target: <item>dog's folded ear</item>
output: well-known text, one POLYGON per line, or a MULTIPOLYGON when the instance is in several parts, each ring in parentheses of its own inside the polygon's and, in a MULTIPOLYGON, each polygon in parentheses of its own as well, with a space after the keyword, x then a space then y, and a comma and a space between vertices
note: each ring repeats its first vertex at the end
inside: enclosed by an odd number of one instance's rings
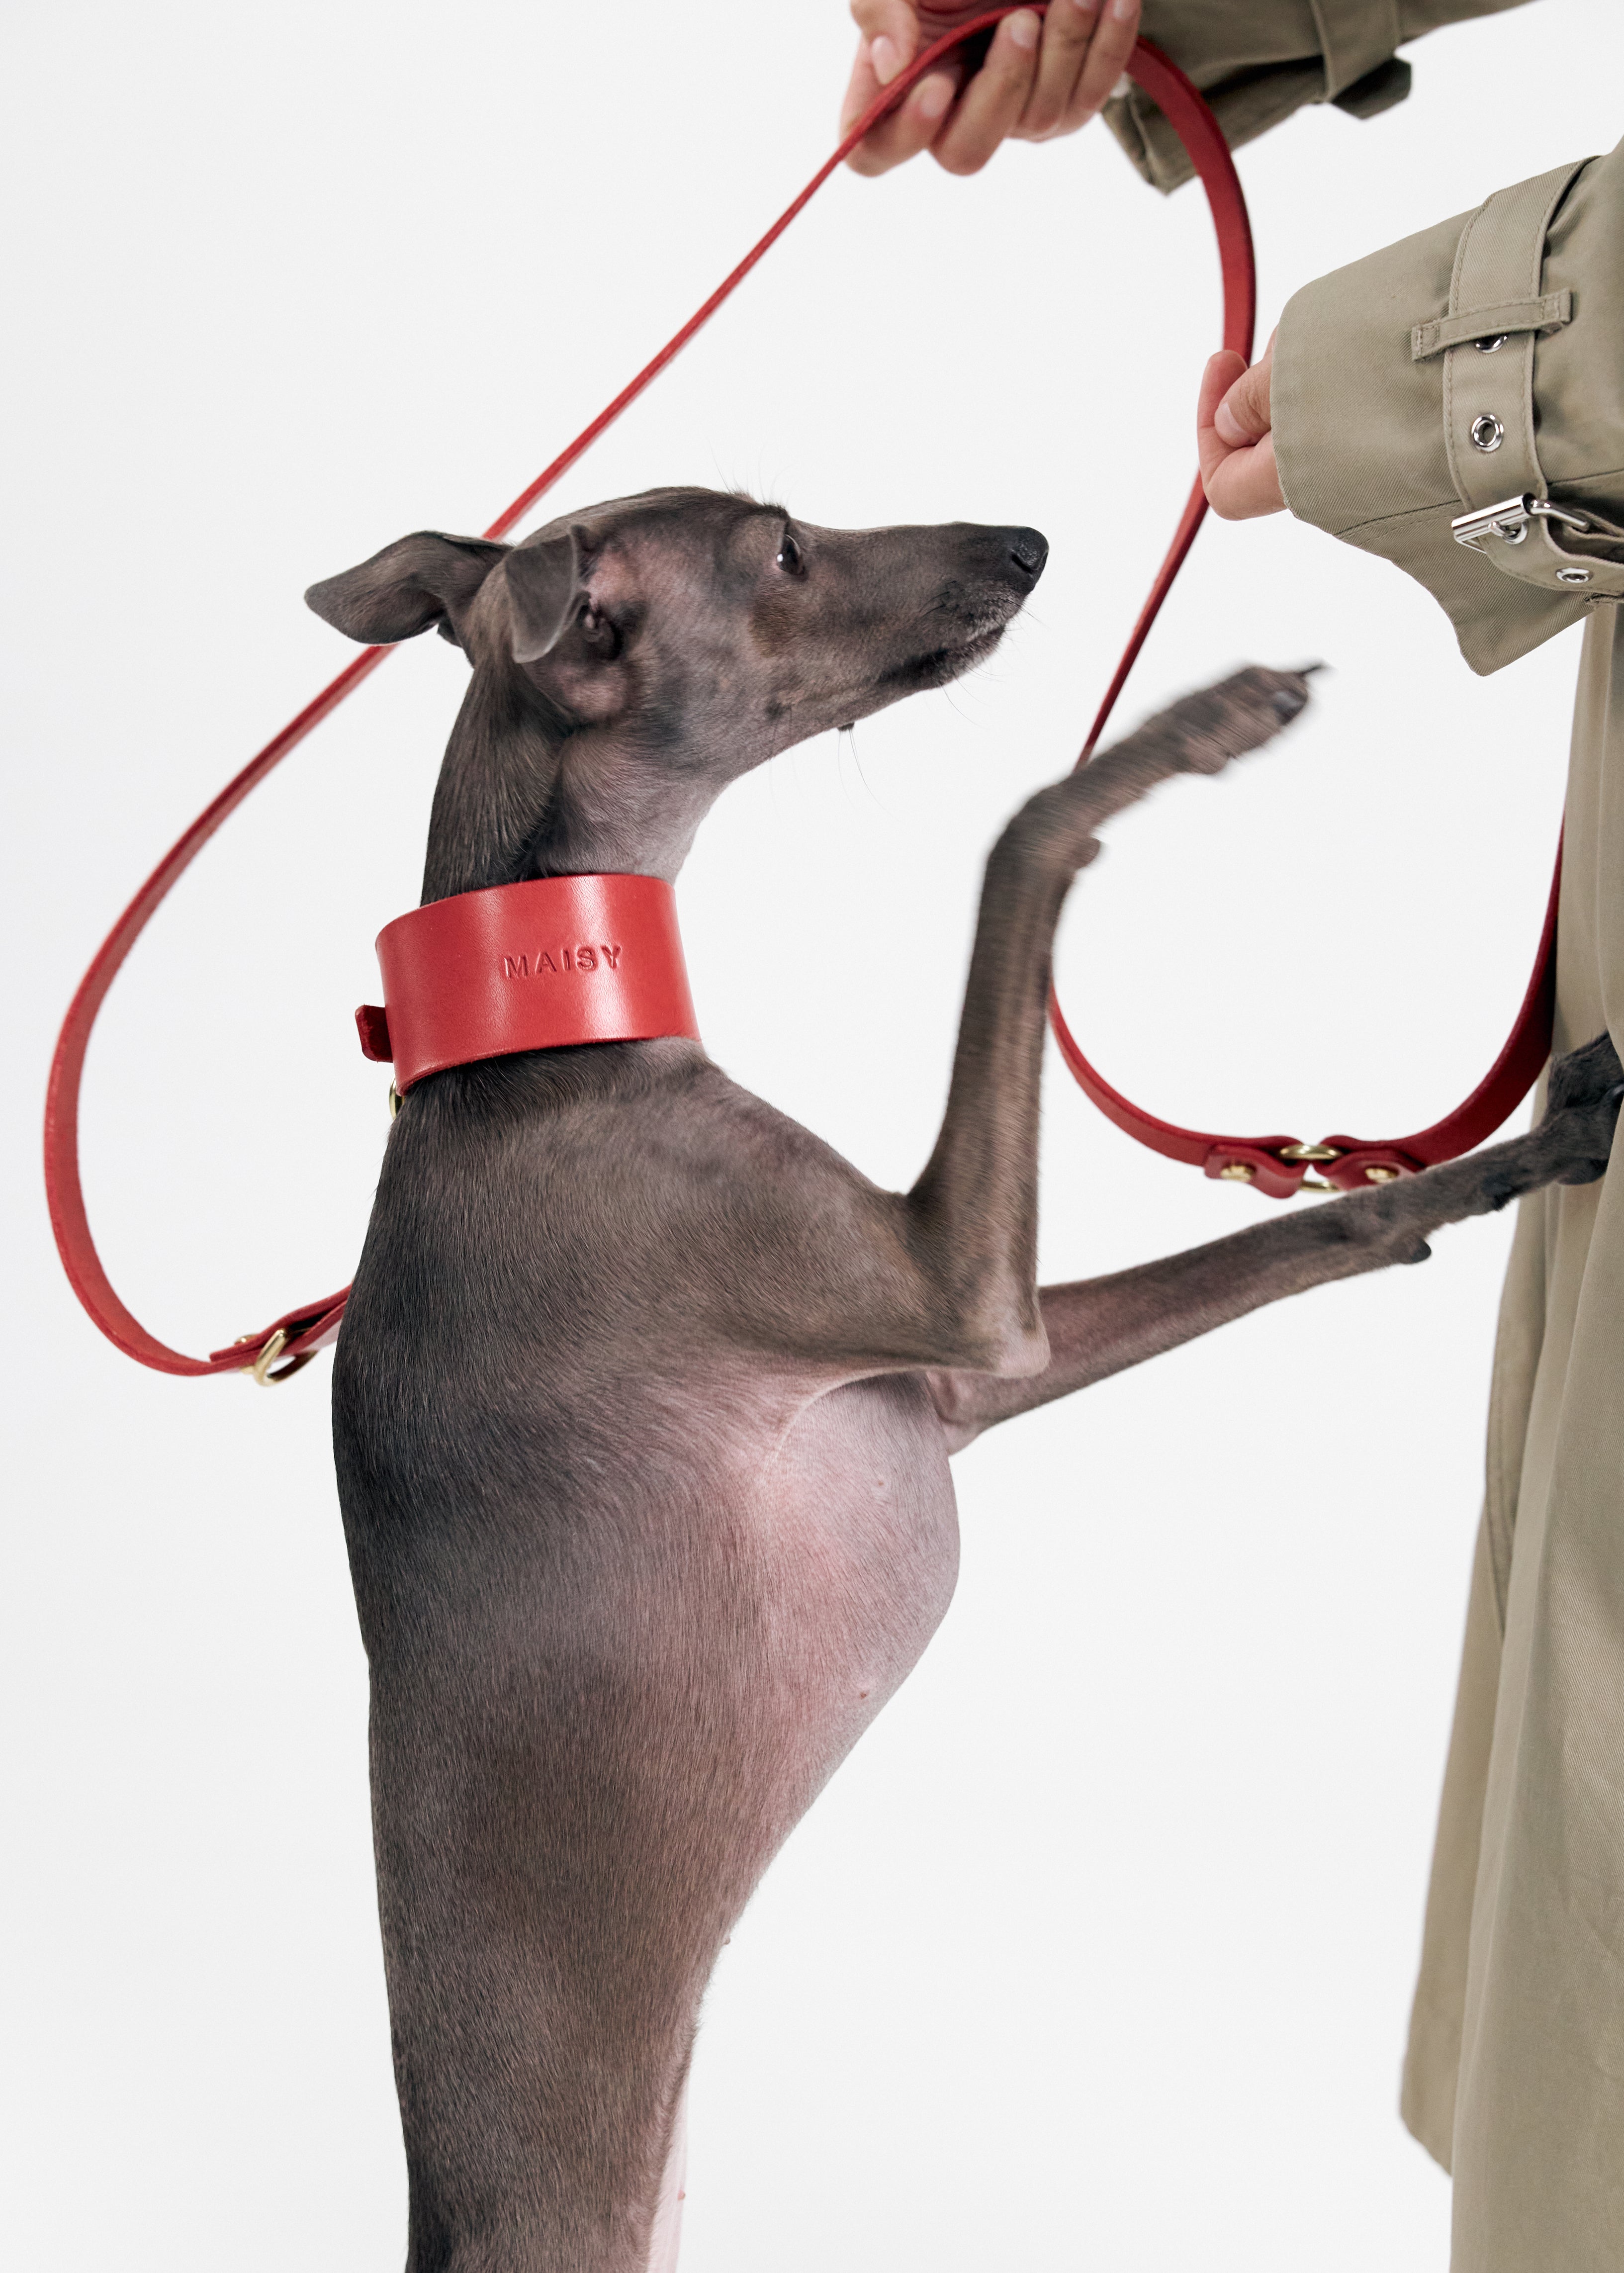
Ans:
POLYGON ((512 602, 513 656, 523 664, 539 660, 551 651, 587 597, 582 574, 581 547, 573 529, 515 547, 507 556, 506 581, 512 602))
POLYGON ((393 643, 415 636, 436 624, 454 638, 453 618, 470 603, 491 569, 511 551, 507 545, 479 538, 455 536, 435 531, 419 531, 391 544, 355 567, 311 587, 304 596, 307 604, 321 618, 353 639, 366 643, 393 643))

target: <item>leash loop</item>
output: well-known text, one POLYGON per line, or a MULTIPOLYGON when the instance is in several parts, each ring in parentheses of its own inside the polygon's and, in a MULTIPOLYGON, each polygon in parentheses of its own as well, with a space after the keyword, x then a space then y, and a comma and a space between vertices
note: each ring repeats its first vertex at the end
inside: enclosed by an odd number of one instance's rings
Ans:
MULTIPOLYGON (((153 914, 218 829, 277 765, 386 658, 387 646, 365 648, 234 777, 163 857, 101 945, 71 1003, 52 1058, 45 1116, 45 1180, 54 1234, 67 1278, 93 1322, 124 1354, 155 1370, 188 1377, 243 1371, 264 1386, 287 1380, 337 1336, 348 1289, 285 1314, 270 1325, 201 1359, 171 1348, 141 1325, 109 1283, 89 1227, 79 1164, 79 1106, 86 1051, 107 990, 153 914)), ((1050 1022, 1066 1061, 1087 1095, 1120 1129, 1164 1156, 1280 1198, 1306 1189, 1351 1189, 1398 1176, 1471 1149, 1506 1119, 1537 1077, 1550 1050, 1560 858, 1535 972, 1510 1038, 1486 1078, 1456 1112, 1419 1134, 1379 1144, 1334 1136, 1313 1146, 1285 1136, 1244 1139, 1188 1130, 1149 1114, 1111 1087, 1087 1060, 1051 992, 1050 1022), (1327 1165, 1328 1186, 1306 1178, 1310 1160, 1327 1165)), ((483 531, 487 541, 501 540, 647 388, 734 292, 839 166, 935 64, 1024 4, 1045 13, 1048 0, 1006 0, 925 48, 875 100, 796 198, 682 328, 483 531)), ((1141 39, 1127 73, 1162 109, 1189 153, 1212 211, 1224 278, 1224 343, 1251 360, 1255 309, 1255 269, 1246 202, 1221 129, 1193 83, 1160 50, 1141 39)), ((1077 761, 1087 763, 1206 514, 1206 500, 1198 479, 1077 761)))

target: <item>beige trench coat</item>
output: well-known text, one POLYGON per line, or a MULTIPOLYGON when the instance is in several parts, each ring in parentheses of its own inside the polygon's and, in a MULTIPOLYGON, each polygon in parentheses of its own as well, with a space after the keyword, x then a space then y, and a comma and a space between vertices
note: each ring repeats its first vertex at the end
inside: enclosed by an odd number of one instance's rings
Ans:
MULTIPOLYGON (((1486 1489, 1403 2090, 1404 2121, 1455 2178, 1454 2273, 1617 2273, 1624 2265, 1624 1162, 1598 1185, 1546 1192, 1523 1205, 1503 1300, 1491 1399, 1486 1489)), ((1606 1027, 1624 1048, 1624 148, 1531 181, 1307 287, 1288 304, 1276 346, 1272 406, 1283 487, 1296 515, 1404 569, 1443 604, 1472 668, 1490 673, 1580 619, 1586 625, 1571 760, 1560 926, 1556 1047, 1566 1050, 1606 1027), (1530 496, 1586 523, 1512 515, 1469 549, 1450 530, 1464 514, 1530 496), (1349 402, 1380 405, 1380 416, 1348 416, 1349 402)), ((1509 0, 1146 0, 1144 30, 1209 89, 1231 140, 1259 132, 1305 101, 1342 99, 1359 116, 1404 95, 1392 60, 1396 41, 1509 0)), ((1137 94, 1112 106, 1112 126, 1149 178, 1167 188, 1184 176, 1164 122, 1137 94)))

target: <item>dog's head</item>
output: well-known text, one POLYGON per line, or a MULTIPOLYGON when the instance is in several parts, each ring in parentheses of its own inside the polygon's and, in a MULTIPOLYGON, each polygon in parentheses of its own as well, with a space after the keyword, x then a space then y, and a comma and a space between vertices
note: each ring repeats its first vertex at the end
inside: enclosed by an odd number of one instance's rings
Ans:
POLYGON ((668 489, 602 505, 552 523, 516 546, 425 531, 403 538, 358 566, 312 588, 306 598, 318 614, 358 641, 393 643, 436 626, 468 653, 484 715, 526 716, 562 754, 559 769, 580 792, 616 783, 616 796, 645 805, 630 776, 685 809, 772 754, 820 731, 850 724, 913 692, 946 684, 988 656, 1043 571, 1048 545, 1035 529, 963 524, 841 531, 799 522, 775 506, 699 489, 668 489))

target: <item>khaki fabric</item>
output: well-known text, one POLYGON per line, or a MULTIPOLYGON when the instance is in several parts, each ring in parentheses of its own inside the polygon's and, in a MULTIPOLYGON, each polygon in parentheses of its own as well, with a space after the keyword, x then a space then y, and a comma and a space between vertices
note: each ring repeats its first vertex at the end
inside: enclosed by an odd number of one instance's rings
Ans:
MULTIPOLYGON (((1492 1396, 1486 1491, 1403 2097, 1409 2127, 1456 2176, 1454 2273, 1615 2273, 1624 2263, 1624 1171, 1623 1162, 1599 1185, 1548 1192, 1523 1205, 1503 1300, 1492 1396)), ((1289 304, 1276 344, 1273 403, 1282 484, 1297 515, 1403 568, 1441 604, 1474 670, 1496 671, 1575 621, 1586 623, 1572 746, 1559 941, 1556 1047, 1574 1046, 1605 1027, 1624 1046, 1624 611, 1611 596, 1566 591, 1553 579, 1571 555, 1525 546, 1467 551, 1450 536, 1463 485, 1524 487, 1617 521, 1624 506, 1624 150, 1514 190, 1308 286, 1289 304), (1571 320, 1475 363, 1471 342, 1418 361, 1414 329, 1443 320, 1474 277, 1489 300, 1571 292, 1571 320), (1494 467, 1465 461, 1476 394, 1493 383, 1508 429, 1494 467)), ((1624 548, 1592 536, 1593 581, 1620 586, 1624 548)))
MULTIPOLYGON (((1355 117, 1367 118, 1404 99, 1411 88, 1411 65, 1396 53, 1398 47, 1441 26, 1526 4, 1526 0, 1143 0, 1141 35, 1164 50, 1205 94, 1231 147, 1238 147, 1280 123, 1306 104, 1331 101, 1355 117)), ((1137 88, 1111 100, 1104 114, 1125 150, 1149 182, 1168 192, 1193 176, 1190 162, 1160 109, 1137 88)))
MULTIPOLYGON (((1273 397, 1277 454, 1288 501, 1299 516, 1403 568, 1428 589, 1448 611, 1468 663, 1481 674, 1499 669, 1588 614, 1588 598, 1527 586, 1486 555, 1454 544, 1448 523, 1464 509, 1451 472, 1444 394, 1448 358, 1414 358, 1414 328, 1448 318, 1456 252, 1472 214, 1456 216, 1308 286, 1288 304, 1276 346, 1273 397)), ((1617 153, 1583 169, 1558 207, 1545 239, 1543 289, 1572 291, 1575 319, 1532 341, 1538 460, 1553 500, 1619 520, 1624 500, 1624 159, 1617 153)), ((1526 487, 1523 465, 1507 446, 1492 461, 1507 493, 1526 487)), ((1506 353, 1483 368, 1498 375, 1506 353)))

